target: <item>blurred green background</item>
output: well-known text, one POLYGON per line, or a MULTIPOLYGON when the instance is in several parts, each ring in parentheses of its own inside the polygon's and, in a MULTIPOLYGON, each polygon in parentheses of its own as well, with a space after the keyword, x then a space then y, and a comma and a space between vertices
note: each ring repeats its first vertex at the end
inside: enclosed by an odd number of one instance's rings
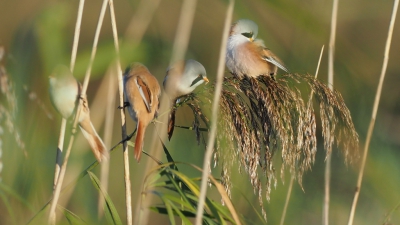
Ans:
MULTIPOLYGON (((6 54, 2 62, 13 85, 17 108, 13 110, 2 93, 1 103, 12 115, 12 125, 8 126, 4 115, 0 117, 1 183, 13 190, 32 206, 32 210, 5 192, 1 192, 0 209, 0 224, 24 224, 49 200, 52 194, 55 155, 61 118, 52 107, 48 95, 48 77, 55 65, 61 63, 69 65, 74 30, 79 1, 29 0, 0 0, 0 45, 5 46, 6 54), (18 134, 24 146, 15 139, 18 134)), ((360 153, 364 144, 382 64, 385 43, 393 4, 391 0, 373 1, 351 0, 339 2, 335 56, 335 69, 334 88, 341 92, 351 112, 356 129, 360 137, 360 153)), ((259 38, 263 39, 268 47, 280 57, 291 71, 299 73, 315 73, 321 46, 325 45, 319 76, 320 80, 327 81, 327 50, 329 39, 332 1, 322 0, 297 1, 293 0, 237 0, 233 20, 248 18, 254 20, 259 26, 259 38)), ((398 20, 395 26, 388 67, 368 158, 354 224, 382 224, 385 217, 400 201, 400 87, 400 29, 398 20)), ((140 43, 135 47, 129 26, 138 11, 138 1, 114 1, 121 47, 122 68, 132 61, 142 61, 157 78, 161 84, 168 66, 182 2, 175 0, 161 1, 140 43)), ((215 77, 226 7, 226 1, 200 0, 197 5, 186 58, 195 58, 204 65, 212 81, 215 77)), ((296 182, 286 217, 286 224, 320 224, 322 220, 322 210, 324 183, 325 152, 320 138, 316 163, 303 177, 304 193, 296 182)), ((100 37, 98 49, 88 90, 92 119, 100 135, 104 133, 104 110, 105 89, 101 85, 103 78, 115 55, 109 14, 107 10, 100 37)), ((347 224, 360 162, 346 166, 342 155, 334 148, 332 163, 330 224, 347 224)), ((97 192, 88 178, 83 178, 71 192, 61 197, 61 204, 88 222, 97 221, 97 192)), ((102 1, 86 1, 84 10, 75 75, 82 82, 87 66, 102 1)), ((177 129, 171 142, 166 142, 176 161, 183 161, 201 166, 203 161, 204 145, 197 146, 194 133, 177 129)), ((111 157, 109 193, 115 204, 121 217, 125 221, 125 209, 122 153, 119 148, 111 157)), ((233 171, 233 202, 240 213, 251 219, 255 218, 254 213, 240 191, 260 210, 247 175, 233 171)), ((66 184, 70 181, 95 159, 79 132, 67 169, 66 184)), ((269 224, 279 224, 290 178, 288 174, 283 182, 279 178, 277 188, 271 193, 271 201, 265 204, 269 224)), ((137 202, 145 170, 146 156, 139 164, 131 157, 131 171, 134 209, 137 202)), ((115 145, 121 138, 119 111, 115 111, 112 141, 107 146, 115 145)), ((178 124, 191 125, 192 116, 178 111, 178 124)), ((165 224, 167 217, 151 213, 149 224, 165 224)), ((149 149, 154 126, 150 125, 147 131, 145 150, 149 149)), ((400 213, 398 209, 391 216, 391 224, 400 224, 400 213)), ((128 131, 133 131, 135 124, 128 117, 128 131)), ((188 176, 200 176, 195 171, 188 170, 188 176)), ((221 172, 217 168, 213 172, 217 178, 221 172)), ((278 154, 274 160, 280 161, 278 154)), ((59 223, 67 223, 64 218, 59 223)))

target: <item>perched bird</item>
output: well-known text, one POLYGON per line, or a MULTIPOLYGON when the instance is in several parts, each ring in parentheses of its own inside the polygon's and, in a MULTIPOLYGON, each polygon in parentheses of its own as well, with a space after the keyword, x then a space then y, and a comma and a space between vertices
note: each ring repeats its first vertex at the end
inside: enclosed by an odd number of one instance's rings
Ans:
POLYGON ((126 70, 124 74, 124 90, 125 98, 127 101, 128 110, 131 117, 137 124, 137 132, 136 136, 134 154, 135 158, 139 163, 142 150, 145 131, 149 123, 156 117, 159 106, 159 98, 161 94, 160 87, 157 80, 142 63, 132 63, 126 70))
MULTIPOLYGON (((209 81, 206 75, 206 71, 203 65, 195 60, 190 59, 185 61, 179 61, 167 69, 165 79, 164 77, 163 86, 165 91, 171 100, 172 107, 177 101, 179 97, 189 94, 198 86, 204 82, 208 83, 209 81)), ((168 137, 170 141, 173 133, 175 122, 175 117, 176 109, 173 107, 169 116, 168 129, 168 137)))
MULTIPOLYGON (((60 65, 55 70, 51 76, 49 76, 49 81, 50 85, 49 87, 50 97, 53 104, 57 111, 61 114, 63 118, 68 119, 75 114, 79 101, 79 97, 81 93, 82 86, 74 77, 70 70, 66 66, 60 65)), ((91 148, 96 159, 100 162, 108 157, 108 151, 100 137, 98 135, 90 119, 90 114, 86 97, 83 97, 83 105, 78 119, 79 125, 84 136, 88 141, 91 148)))
POLYGON ((242 19, 235 22, 231 27, 229 37, 227 44, 226 60, 226 64, 231 73, 239 78, 243 78, 244 76, 251 77, 256 77, 260 75, 271 75, 273 78, 277 72, 278 67, 289 74, 288 69, 283 65, 282 61, 267 48, 265 46, 262 40, 256 39, 258 32, 258 28, 257 24, 250 20, 246 19, 242 19))

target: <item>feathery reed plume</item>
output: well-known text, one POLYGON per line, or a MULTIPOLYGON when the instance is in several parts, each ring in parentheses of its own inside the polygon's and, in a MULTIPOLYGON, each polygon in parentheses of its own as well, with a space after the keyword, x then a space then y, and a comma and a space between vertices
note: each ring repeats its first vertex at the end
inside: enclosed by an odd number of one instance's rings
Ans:
POLYGON ((310 75, 304 75, 294 74, 292 75, 300 77, 308 83, 310 87, 314 92, 320 107, 320 111, 322 127, 322 133, 324 137, 324 146, 327 151, 331 150, 334 143, 336 143, 337 147, 340 147, 345 157, 345 162, 348 163, 353 161, 358 158, 358 136, 353 124, 350 112, 345 104, 344 99, 338 91, 332 90, 327 86, 314 78, 310 75))
MULTIPOLYGON (((290 172, 298 181, 301 186, 304 172, 310 169, 315 160, 317 142, 316 119, 311 97, 306 105, 296 84, 306 83, 314 93, 320 109, 324 146, 329 155, 334 143, 341 148, 347 162, 353 162, 358 157, 358 135, 355 130, 350 113, 339 92, 333 91, 310 75, 286 74, 275 80, 270 76, 263 75, 256 78, 246 78, 240 79, 233 77, 225 77, 224 79, 220 105, 222 117, 218 122, 220 131, 217 136, 215 160, 219 161, 222 155, 222 182, 230 195, 230 171, 235 160, 240 162, 239 171, 243 169, 248 174, 255 193, 258 193, 260 206, 263 204, 262 195, 262 186, 260 175, 265 175, 267 178, 265 190, 266 198, 269 202, 272 184, 276 188, 277 182, 275 171, 272 159, 277 152, 281 150, 282 164, 281 176, 283 180, 284 169, 288 168, 290 172), (262 172, 257 168, 261 168, 262 172)), ((214 86, 212 85, 202 93, 206 99, 211 99, 214 86)), ((266 214, 263 208, 264 219, 266 214)))

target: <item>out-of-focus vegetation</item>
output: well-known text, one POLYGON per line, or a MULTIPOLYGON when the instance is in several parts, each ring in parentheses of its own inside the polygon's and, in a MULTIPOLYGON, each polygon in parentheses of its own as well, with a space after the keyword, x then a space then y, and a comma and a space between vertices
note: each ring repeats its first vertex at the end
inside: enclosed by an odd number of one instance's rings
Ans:
MULTIPOLYGON (((14 99, 1 94, 0 103, 9 114, 0 114, 0 224, 25 224, 49 200, 52 194, 55 155, 61 118, 51 105, 48 94, 48 77, 55 65, 62 63, 69 65, 78 1, 15 0, 11 1, 3 0, 0 9, 0 44, 6 48, 1 64, 5 67, 14 99), (12 99, 14 106, 7 99, 12 99)), ((382 63, 384 47, 393 1, 369 1, 353 0, 339 2, 335 58, 335 71, 334 86, 342 95, 351 113, 355 127, 360 137, 360 147, 364 143, 382 63)), ((388 68, 369 154, 358 206, 355 217, 355 224, 382 224, 385 217, 400 201, 400 151, 400 100, 399 78, 400 64, 400 31, 398 21, 395 26, 388 68)), ((236 2, 234 19, 247 18, 254 20, 259 26, 259 37, 282 59, 292 72, 314 74, 321 47, 328 44, 332 2, 324 0, 297 1, 291 0, 250 0, 236 2)), ((130 61, 142 61, 161 83, 170 58, 182 1, 161 1, 141 42, 136 44, 126 34, 132 18, 137 12, 138 1, 115 1, 117 24, 121 42, 121 60, 124 68, 130 61)), ((198 2, 186 58, 195 58, 205 66, 209 79, 215 77, 226 6, 225 1, 203 0, 198 2)), ((286 224, 319 224, 322 220, 322 210, 325 154, 322 137, 318 137, 318 144, 315 164, 303 177, 303 191, 297 183, 294 187, 286 218, 286 224)), ((107 12, 100 37, 99 45, 88 90, 88 95, 93 123, 102 136, 104 127, 104 90, 100 89, 103 77, 115 56, 110 21, 107 12)), ((346 166, 340 150, 333 148, 330 217, 331 224, 343 224, 347 221, 353 197, 359 162, 346 166)), ((97 191, 87 176, 78 182, 76 186, 62 195, 60 204, 90 224, 97 220, 97 191)), ((92 43, 102 1, 86 1, 84 12, 76 66, 73 74, 82 81, 89 59, 92 43)), ((176 160, 202 166, 204 145, 198 146, 194 132, 176 128, 173 138, 166 145, 176 160)), ((250 220, 257 217, 248 200, 260 211, 257 198, 254 194, 247 175, 234 169, 231 174, 232 184, 232 201, 238 212, 250 220)), ((122 154, 118 148, 111 156, 109 194, 123 222, 125 219, 125 205, 122 154)), ((68 167, 65 183, 69 183, 94 160, 85 140, 80 136, 74 146, 68 167)), ((288 172, 283 181, 279 179, 276 189, 272 189, 270 203, 264 202, 269 224, 277 224, 280 219, 290 178, 288 172)), ((150 172, 145 170, 145 160, 151 160, 144 157, 141 164, 131 159, 131 171, 134 209, 140 197, 144 176, 150 172)), ((190 126, 193 120, 189 108, 177 111, 177 124, 190 126)), ((120 118, 116 112, 111 147, 121 139, 120 118)), ((150 224, 165 224, 168 217, 151 211, 150 224)), ((319 79, 326 82, 327 58, 325 53, 320 70, 319 79)), ((391 224, 400 224, 400 214, 398 210, 391 214, 391 224)), ((146 140, 149 142, 155 129, 153 125, 148 128, 146 140)), ((189 177, 199 176, 197 171, 188 169, 185 173, 189 177)), ((128 132, 133 131, 135 125, 128 117, 128 132)), ((220 167, 213 170, 214 177, 219 177, 220 167)), ((278 154, 274 159, 278 165, 282 161, 278 154)), ((320 135, 321 123, 316 125, 320 135)), ((210 195, 219 198, 211 189, 210 195)), ((66 224, 67 219, 61 219, 61 223, 66 224)), ((99 174, 98 168, 93 172, 99 174)))

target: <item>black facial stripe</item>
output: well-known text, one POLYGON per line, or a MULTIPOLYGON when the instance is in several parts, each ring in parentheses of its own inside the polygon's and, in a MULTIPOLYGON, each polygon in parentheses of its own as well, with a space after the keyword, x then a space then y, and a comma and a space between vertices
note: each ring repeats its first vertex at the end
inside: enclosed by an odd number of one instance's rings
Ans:
POLYGON ((244 32, 246 33, 241 33, 242 35, 248 38, 252 38, 253 36, 253 32, 244 32))
POLYGON ((194 80, 193 81, 190 86, 191 87, 200 81, 203 80, 202 76, 200 75, 194 80))

